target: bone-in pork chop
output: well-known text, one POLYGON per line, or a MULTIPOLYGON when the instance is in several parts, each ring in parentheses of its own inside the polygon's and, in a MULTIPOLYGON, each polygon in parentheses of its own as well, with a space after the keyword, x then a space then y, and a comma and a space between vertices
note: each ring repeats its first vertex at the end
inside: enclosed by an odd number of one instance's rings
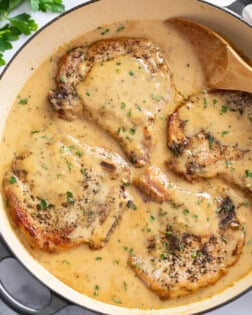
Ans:
POLYGON ((169 169, 184 176, 187 180, 192 181, 201 178, 210 178, 218 176, 230 183, 235 184, 243 189, 252 191, 252 162, 249 153, 251 149, 251 136, 252 127, 251 123, 252 111, 252 97, 248 94, 237 92, 214 92, 207 94, 201 94, 193 97, 177 110, 169 116, 168 123, 168 146, 173 155, 167 163, 169 169))
POLYGON ((31 144, 28 150, 15 156, 11 166, 4 179, 4 191, 11 216, 22 232, 28 239, 33 246, 49 251, 63 250, 84 243, 94 250, 103 247, 121 218, 124 212, 132 202, 123 185, 124 181, 129 181, 130 173, 127 163, 117 154, 100 147, 83 145, 68 135, 65 139, 55 136, 49 139, 39 138, 31 144))
POLYGON ((149 159, 150 152, 157 141, 156 132, 156 121, 173 110, 171 102, 173 93, 173 86, 171 82, 171 74, 165 58, 158 47, 148 39, 124 38, 97 41, 88 47, 75 49, 71 51, 62 59, 56 81, 58 90, 49 92, 49 99, 53 109, 57 112, 60 117, 66 119, 73 119, 81 115, 82 105, 86 115, 118 141, 131 162, 138 166, 144 165, 149 159))
POLYGON ((186 192, 180 191, 176 193, 177 187, 171 188, 171 183, 167 186, 168 178, 164 179, 165 175, 159 170, 154 171, 153 166, 145 171, 135 183, 151 200, 159 201, 158 211, 154 212, 155 204, 151 202, 152 212, 151 218, 154 223, 142 237, 145 247, 133 251, 129 256, 128 264, 150 289, 162 298, 171 298, 189 294, 198 289, 214 283, 227 272, 228 267, 232 266, 239 259, 244 243, 244 236, 236 211, 237 207, 229 195, 215 197, 203 194, 199 202, 186 202, 186 192), (215 228, 207 226, 206 221, 215 221, 215 228), (176 215, 170 208, 176 206, 176 215), (208 218, 201 215, 205 211, 208 218), (199 225, 204 227, 199 230, 199 225))

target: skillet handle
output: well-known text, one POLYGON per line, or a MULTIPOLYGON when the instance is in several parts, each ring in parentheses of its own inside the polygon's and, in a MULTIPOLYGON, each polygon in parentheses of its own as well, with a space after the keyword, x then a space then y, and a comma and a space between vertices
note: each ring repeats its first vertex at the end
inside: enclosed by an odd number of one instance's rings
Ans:
MULTIPOLYGON (((42 309, 37 309, 26 306, 22 303, 16 300, 8 291, 4 286, 0 278, 0 297, 11 309, 16 311, 18 314, 27 315, 48 315, 55 314, 55 313, 69 304, 68 302, 59 296, 52 292, 49 293, 51 293, 51 297, 49 302, 47 306, 42 309)), ((0 235, 0 262, 6 258, 10 257, 14 257, 14 256, 5 244, 1 234, 0 235)))
POLYGON ((234 2, 230 5, 226 7, 226 8, 230 10, 241 17, 242 15, 243 10, 247 5, 251 4, 251 0, 238 0, 234 2))

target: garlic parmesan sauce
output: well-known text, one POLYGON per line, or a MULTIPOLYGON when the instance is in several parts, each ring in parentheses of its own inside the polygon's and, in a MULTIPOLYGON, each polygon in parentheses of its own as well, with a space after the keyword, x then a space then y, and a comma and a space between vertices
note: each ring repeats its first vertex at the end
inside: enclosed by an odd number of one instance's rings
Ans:
MULTIPOLYGON (((141 193, 133 187, 128 187, 138 209, 130 209, 125 213, 105 247, 100 250, 91 250, 85 245, 59 253, 49 253, 31 248, 21 236, 22 240, 30 254, 55 276, 72 288, 95 299, 108 303, 130 308, 152 309, 165 308, 189 303, 207 298, 231 286, 250 271, 252 266, 252 217, 251 200, 248 195, 237 189, 232 188, 223 182, 217 179, 191 184, 171 173, 165 166, 165 162, 170 156, 167 146, 167 115, 173 111, 181 99, 204 90, 204 74, 198 59, 189 43, 163 21, 154 20, 130 21, 99 27, 95 30, 62 47, 36 70, 18 95, 7 120, 4 134, 1 144, 0 169, 2 178, 12 159, 15 154, 29 147, 30 143, 52 137, 53 134, 69 134, 84 143, 109 148, 127 159, 117 142, 96 125, 82 117, 72 122, 58 119, 51 109, 47 98, 48 90, 55 88, 54 80, 57 70, 57 64, 61 56, 72 47, 90 43, 99 39, 124 36, 149 38, 158 44, 166 58, 173 75, 173 79, 177 92, 177 101, 168 103, 167 111, 158 118, 158 142, 151 158, 151 163, 158 165, 167 175, 170 181, 176 185, 176 198, 186 205, 190 212, 185 213, 181 208, 163 205, 171 217, 176 216, 181 224, 187 224, 192 231, 197 234, 216 230, 216 222, 213 218, 214 207, 212 201, 217 191, 226 190, 240 206, 238 215, 244 227, 246 239, 242 255, 236 264, 214 285, 207 287, 187 296, 168 300, 162 300, 148 289, 127 264, 128 252, 135 248, 141 248, 142 244, 141 231, 155 229, 155 214, 160 206, 154 202, 147 202, 141 193)), ((203 108, 190 117, 191 125, 202 126, 211 132, 215 138, 221 137, 226 140, 228 145, 232 145, 238 136, 240 146, 246 149, 252 150, 252 141, 247 141, 252 129, 252 122, 245 118, 238 120, 225 113, 218 115, 207 114, 207 108, 203 108), (223 114, 227 119, 223 126, 223 114)), ((124 58, 121 67, 126 67, 127 72, 134 70, 140 77, 137 87, 124 85, 122 92, 139 101, 149 98, 148 91, 154 83, 146 80, 148 73, 138 73, 137 65, 131 60, 124 58), (143 94, 136 93, 141 87, 143 94)), ((113 62, 107 62, 101 69, 94 67, 93 74, 103 79, 96 81, 96 86, 99 91, 114 91, 110 79, 106 81, 106 73, 114 71, 113 62)), ((38 192, 46 186, 46 191, 50 191, 50 181, 39 183, 38 192)), ((72 187, 76 187, 75 178, 72 177, 72 187)), ((139 172, 139 169, 132 172, 139 172)))

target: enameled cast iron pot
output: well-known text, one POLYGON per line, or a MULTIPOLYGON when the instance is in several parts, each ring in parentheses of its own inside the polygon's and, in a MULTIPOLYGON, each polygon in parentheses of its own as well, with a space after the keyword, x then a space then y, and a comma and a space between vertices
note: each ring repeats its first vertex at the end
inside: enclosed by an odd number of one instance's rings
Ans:
MULTIPOLYGON (((125 20, 146 19, 166 19, 172 17, 188 17, 205 24, 223 35, 230 41, 252 61, 252 28, 231 14, 201 1, 193 0, 181 0, 177 1, 171 0, 97 0, 83 4, 50 23, 40 31, 19 51, 6 68, 1 78, 0 85, 0 134, 1 138, 7 116, 15 97, 32 73, 31 68, 37 69, 40 64, 52 54, 57 47, 97 27, 97 25, 108 24, 125 20)), ((152 310, 146 311, 135 309, 128 309, 99 302, 75 291, 64 284, 52 275, 31 257, 13 231, 1 200, 0 209, 0 232, 8 246, 21 263, 36 277, 53 291, 57 293, 47 308, 41 311, 37 311, 26 308, 14 301, 8 293, 0 283, 0 290, 2 297, 6 300, 21 314, 53 314, 54 306, 61 307, 64 303, 60 296, 74 303, 104 314, 120 315, 138 315, 185 314, 193 314, 209 310, 233 299, 252 287, 252 272, 237 282, 231 287, 222 292, 217 292, 213 297, 187 305, 161 310, 152 310)), ((4 249, 0 246, 0 261, 5 255, 4 249)))

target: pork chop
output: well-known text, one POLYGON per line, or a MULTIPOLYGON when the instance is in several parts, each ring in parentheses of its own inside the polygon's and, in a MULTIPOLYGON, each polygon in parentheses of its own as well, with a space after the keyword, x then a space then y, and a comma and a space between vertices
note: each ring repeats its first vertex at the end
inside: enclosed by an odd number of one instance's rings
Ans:
POLYGON ((151 199, 159 202, 157 211, 155 213, 155 204, 151 202, 152 212, 151 218, 155 222, 142 237, 144 244, 143 248, 138 248, 129 255, 128 263, 134 271, 152 291, 163 299, 176 297, 189 294, 198 289, 213 284, 226 273, 229 267, 236 263, 241 253, 244 242, 244 234, 236 214, 237 207, 228 195, 210 196, 202 193, 199 202, 193 199, 191 195, 198 196, 191 190, 190 195, 191 203, 187 202, 186 191, 177 191, 177 187, 165 184, 168 180, 160 176, 160 171, 155 170, 156 178, 151 165, 151 169, 145 171, 136 182, 137 186, 151 199), (157 187, 162 197, 156 193, 157 187), (176 207, 175 213, 171 208, 176 207))
POLYGON ((213 284, 222 276, 227 272, 227 268, 235 264, 241 254, 244 242, 244 236, 240 229, 229 227, 220 230, 218 234, 202 235, 201 236, 187 233, 182 233, 167 224, 166 230, 161 231, 158 235, 146 241, 146 249, 144 253, 134 253, 129 256, 128 263, 134 271, 152 291, 163 299, 177 297, 189 294, 203 287, 213 284))
POLYGON ((176 173, 184 176, 189 182, 201 178, 210 178, 218 176, 230 183, 235 184, 243 189, 252 191, 252 162, 250 157, 251 143, 250 135, 252 130, 250 118, 252 111, 252 98, 249 94, 237 92, 212 92, 207 95, 203 94, 193 97, 176 111, 169 116, 168 123, 168 146, 173 155, 167 163, 169 169, 176 173))
POLYGON ((115 38, 117 39, 100 40, 87 47, 74 49, 65 56, 61 62, 56 80, 58 90, 49 92, 49 100, 52 105, 53 110, 57 112, 60 117, 66 119, 72 119, 81 115, 81 107, 83 106, 86 116, 95 122, 119 142, 131 162, 138 166, 143 166, 149 159, 150 152, 157 141, 156 132, 156 121, 159 117, 166 116, 174 107, 171 103, 173 92, 173 86, 171 80, 171 73, 164 56, 157 45, 146 39, 132 38, 115 38))
POLYGON ((90 146, 81 144, 76 140, 69 136, 62 138, 54 136, 49 141, 43 138, 36 139, 30 146, 28 150, 15 156, 11 166, 4 178, 3 186, 10 214, 13 220, 33 246, 48 251, 57 251, 77 246, 84 243, 93 249, 101 249, 109 239, 111 234, 121 218, 124 212, 132 202, 129 195, 126 191, 123 183, 130 181, 130 172, 127 164, 119 155, 100 147, 90 146))

